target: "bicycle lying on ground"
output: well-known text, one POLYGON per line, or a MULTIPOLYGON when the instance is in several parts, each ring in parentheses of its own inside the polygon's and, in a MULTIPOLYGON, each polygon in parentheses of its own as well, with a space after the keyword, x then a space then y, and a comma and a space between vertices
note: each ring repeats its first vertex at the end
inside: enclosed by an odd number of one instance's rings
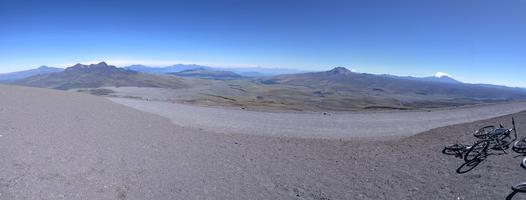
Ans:
MULTIPOLYGON (((518 140, 516 126, 514 117, 512 119, 512 123, 513 127, 509 129, 504 128, 504 127, 501 123, 497 129, 495 126, 486 126, 476 131, 473 136, 478 139, 473 145, 455 144, 446 146, 441 152, 448 155, 454 155, 457 157, 461 158, 465 161, 457 170, 457 174, 465 173, 473 169, 489 155, 491 150, 501 151, 505 154, 507 154, 506 150, 509 149, 510 144, 512 144, 512 150, 525 156, 526 156, 526 136, 518 140), (512 131, 513 133, 513 139, 512 136, 512 131)), ((506 200, 511 200, 519 193, 526 193, 526 182, 523 182, 511 187, 512 191, 506 198, 506 200)), ((524 157, 521 162, 521 167, 526 169, 526 157, 524 157)))
POLYGON ((491 151, 501 151, 507 155, 506 151, 513 142, 513 146, 521 147, 524 146, 524 152, 526 152, 526 139, 520 143, 515 142, 517 139, 517 134, 514 117, 512 119, 513 128, 506 129, 501 123, 497 129, 495 126, 486 126, 481 128, 474 132, 473 136, 478 139, 472 145, 454 144, 446 146, 441 152, 447 155, 455 155, 455 157, 462 158, 465 162, 455 171, 460 174, 467 173, 473 169, 489 155, 491 151))
POLYGON ((517 134, 515 125, 515 121, 512 117, 513 128, 508 129, 504 128, 502 123, 499 128, 492 130, 488 132, 484 131, 479 131, 481 130, 475 132, 474 136, 480 139, 480 140, 474 143, 466 152, 463 158, 467 162, 487 156, 490 150, 499 150, 506 154, 506 149, 508 149, 510 144, 512 144, 517 138, 517 134), (514 136, 512 140, 511 133, 514 132, 514 136))

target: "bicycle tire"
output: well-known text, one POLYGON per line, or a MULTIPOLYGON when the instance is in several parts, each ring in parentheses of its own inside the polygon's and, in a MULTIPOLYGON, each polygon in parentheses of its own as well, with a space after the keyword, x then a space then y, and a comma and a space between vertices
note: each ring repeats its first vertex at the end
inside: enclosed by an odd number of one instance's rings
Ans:
POLYGON ((512 150, 518 153, 526 153, 526 140, 525 142, 522 138, 521 140, 515 141, 513 144, 512 150))
POLYGON ((526 193, 526 182, 522 182, 522 183, 512 186, 512 190, 515 191, 522 193, 526 193))
POLYGON ((518 184, 511 187, 512 191, 506 198, 506 200, 512 200, 514 196, 518 193, 526 193, 526 183, 524 182, 519 184, 518 184))
POLYGON ((512 191, 506 198, 505 200, 512 200, 514 196, 519 192, 516 191, 512 191))
POLYGON ((464 156, 464 160, 467 162, 480 158, 480 157, 485 155, 487 152, 490 142, 486 140, 477 141, 477 142, 467 150, 464 156))
POLYGON ((521 167, 525 168, 526 170, 526 157, 522 159, 524 160, 521 161, 521 167))

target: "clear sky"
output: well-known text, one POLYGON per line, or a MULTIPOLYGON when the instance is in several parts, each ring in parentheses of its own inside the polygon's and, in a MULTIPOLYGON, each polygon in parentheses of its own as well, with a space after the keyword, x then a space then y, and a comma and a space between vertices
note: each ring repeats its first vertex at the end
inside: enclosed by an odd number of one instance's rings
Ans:
POLYGON ((421 76, 433 75, 437 72, 447 73, 462 81, 491 83, 526 87, 526 0, 416 0, 412 1, 396 0, 377 1, 373 0, 354 1, 350 0, 270 0, 150 1, 113 1, 109 0, 47 1, 0 0, 0 72, 13 71, 37 67, 41 65, 61 66, 105 60, 109 63, 122 66, 128 64, 165 65, 180 63, 193 63, 220 66, 253 66, 323 70, 342 65, 360 72, 421 76))

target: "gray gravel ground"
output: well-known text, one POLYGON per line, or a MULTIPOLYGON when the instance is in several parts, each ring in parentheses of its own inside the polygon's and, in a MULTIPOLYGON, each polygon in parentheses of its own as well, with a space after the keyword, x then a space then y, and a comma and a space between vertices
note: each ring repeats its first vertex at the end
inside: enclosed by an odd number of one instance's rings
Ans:
MULTIPOLYGON (((454 170, 463 162, 439 153, 444 145, 455 141, 464 142, 472 141, 471 131, 480 126, 502 121, 509 125, 510 116, 434 129, 430 131, 401 139, 384 141, 354 139, 349 141, 340 140, 275 137, 241 134, 221 134, 193 128, 174 125, 167 119, 119 105, 102 98, 81 94, 39 89, 8 86, 0 86, 0 199, 237 199, 472 199, 503 199, 512 184, 526 180, 526 171, 519 167, 520 158, 513 154, 491 157, 467 174, 457 175, 454 170)), ((515 114, 520 130, 526 130, 526 112, 515 114)))
POLYGON ((160 115, 169 118, 174 123, 180 126, 203 129, 212 132, 280 136, 307 138, 323 138, 338 139, 361 138, 392 139, 417 134, 435 128, 449 125, 476 121, 518 112, 526 110, 526 102, 520 102, 467 107, 451 109, 441 109, 429 111, 398 111, 376 112, 330 113, 317 113, 307 112, 301 113, 281 112, 265 112, 226 108, 204 107, 159 101, 150 101, 122 98, 110 98, 112 101, 144 111, 160 115))

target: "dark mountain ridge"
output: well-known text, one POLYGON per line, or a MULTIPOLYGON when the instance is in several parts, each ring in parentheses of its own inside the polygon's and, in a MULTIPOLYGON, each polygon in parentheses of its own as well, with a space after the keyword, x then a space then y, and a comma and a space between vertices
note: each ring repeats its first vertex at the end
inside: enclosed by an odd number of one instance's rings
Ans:
POLYGON ((91 74, 95 73, 107 75, 120 74, 137 74, 138 72, 121 68, 118 68, 114 66, 108 64, 104 62, 101 62, 97 64, 84 65, 82 64, 77 64, 71 67, 66 68, 63 73, 72 73, 70 74, 83 73, 91 74))
POLYGON ((15 84, 38 87, 61 89, 65 90, 75 88, 94 88, 108 86, 126 86, 149 87, 158 87, 175 88, 184 87, 183 83, 175 77, 146 74, 109 65, 102 61, 101 63, 88 65, 77 64, 71 67, 67 68, 62 72, 57 73, 33 76, 15 82, 15 84))

